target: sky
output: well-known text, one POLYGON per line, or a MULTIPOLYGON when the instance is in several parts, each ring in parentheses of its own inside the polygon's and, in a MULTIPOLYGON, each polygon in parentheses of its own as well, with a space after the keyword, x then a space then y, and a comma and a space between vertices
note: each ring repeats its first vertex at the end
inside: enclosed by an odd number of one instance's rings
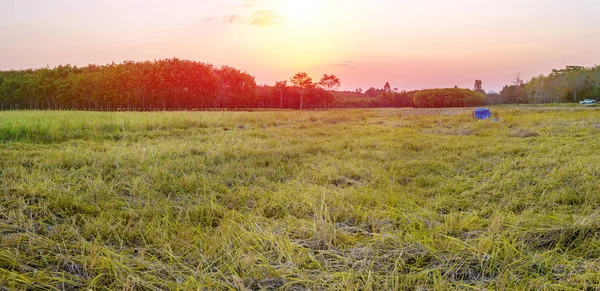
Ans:
POLYGON ((444 0, 223 0, 219 1, 191 0, 0 0, 0 70, 51 67, 63 64, 79 65, 117 63, 127 60, 140 61, 175 57, 209 63, 217 66, 228 65, 254 75, 258 84, 273 84, 277 81, 288 79, 296 72, 308 72, 315 80, 324 74, 334 74, 341 78, 343 90, 382 88, 386 82, 401 90, 449 87, 472 88, 476 79, 482 79, 484 89, 498 91, 506 84, 510 84, 519 72, 523 80, 569 65, 590 66, 600 64, 600 0, 520 0, 489 1, 461 0, 450 1, 444 0))

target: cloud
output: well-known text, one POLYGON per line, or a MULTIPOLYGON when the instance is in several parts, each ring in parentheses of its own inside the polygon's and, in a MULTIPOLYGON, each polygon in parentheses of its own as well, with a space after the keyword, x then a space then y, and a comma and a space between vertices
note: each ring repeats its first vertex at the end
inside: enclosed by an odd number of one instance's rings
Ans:
POLYGON ((245 3, 236 5, 231 5, 223 6, 227 8, 240 9, 245 10, 252 9, 257 7, 257 4, 253 3, 245 3))
POLYGON ((278 15, 276 11, 272 10, 256 10, 251 17, 249 24, 253 25, 264 26, 268 26, 279 25, 285 23, 286 18, 278 15))
POLYGON ((240 3, 241 4, 227 5, 222 6, 228 8, 247 10, 257 8, 259 3, 264 1, 262 0, 245 0, 240 3))
POLYGON ((345 61, 341 63, 337 63, 327 64, 330 66, 339 67, 348 69, 352 70, 356 69, 354 62, 350 61, 345 61))
POLYGON ((223 17, 223 21, 227 23, 244 23, 243 17, 239 16, 241 15, 232 14, 230 15, 226 15, 223 17))
MULTIPOLYGON (((222 6, 232 13, 223 16, 221 21, 231 24, 244 24, 258 26, 273 26, 283 24, 288 20, 279 14, 274 10, 264 9, 261 4, 265 0, 241 0, 238 4, 222 6)), ((215 20, 213 17, 205 20, 207 22, 211 22, 215 20)))

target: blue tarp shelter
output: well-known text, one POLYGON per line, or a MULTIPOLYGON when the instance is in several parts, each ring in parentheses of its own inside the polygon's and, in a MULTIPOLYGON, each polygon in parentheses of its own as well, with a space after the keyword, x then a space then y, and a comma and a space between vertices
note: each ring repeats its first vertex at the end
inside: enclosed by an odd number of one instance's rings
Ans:
POLYGON ((481 120, 486 120, 491 118, 491 116, 492 116, 490 111, 489 108, 476 108, 474 114, 475 118, 481 120))

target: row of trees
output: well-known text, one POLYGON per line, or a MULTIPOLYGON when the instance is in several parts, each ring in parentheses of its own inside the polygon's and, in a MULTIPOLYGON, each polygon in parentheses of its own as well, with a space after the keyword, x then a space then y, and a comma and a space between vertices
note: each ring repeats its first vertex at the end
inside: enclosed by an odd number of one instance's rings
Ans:
POLYGON ((414 107, 413 96, 416 91, 410 91, 400 90, 397 88, 392 88, 389 82, 386 82, 383 88, 379 89, 372 87, 365 91, 361 88, 356 89, 354 92, 337 92, 336 100, 333 105, 334 107, 345 108, 366 108, 389 107, 414 107))
MULTIPOLYGON (((306 73, 298 73, 288 80, 280 81, 273 86, 257 86, 254 77, 249 74, 227 66, 216 68, 209 64, 177 59, 139 62, 128 61, 118 64, 113 63, 104 66, 90 65, 81 68, 69 65, 34 70, 0 71, 0 110, 21 109, 60 110, 191 110, 254 108, 276 108, 295 109, 341 107, 415 107, 415 91, 399 91, 388 83, 381 89, 371 88, 364 93, 356 92, 359 97, 351 102, 341 102, 335 98, 333 93, 342 86, 340 79, 334 75, 324 75, 317 83, 306 73), (360 96, 371 96, 368 101, 360 96)), ((444 100, 433 102, 420 102, 417 106, 463 106, 469 104, 456 101, 455 91, 450 90, 438 96, 444 100)))
POLYGON ((577 66, 568 66, 564 69, 554 70, 547 76, 541 75, 534 78, 524 86, 524 94, 527 101, 533 103, 577 102, 586 99, 600 98, 600 66, 588 68, 577 66))
MULTIPOLYGON (((392 90, 390 84, 386 83, 383 89, 370 88, 364 92, 364 96, 373 99, 362 103, 352 100, 353 105, 363 105, 358 107, 445 107, 478 106, 485 104, 543 103, 561 103, 576 102, 586 99, 600 99, 600 66, 589 67, 575 66, 568 66, 563 69, 555 69, 548 75, 542 75, 532 78, 530 82, 525 82, 518 73, 512 84, 504 86, 499 93, 492 91, 485 93, 482 80, 475 80, 473 90, 455 88, 451 89, 436 89, 406 92, 400 91, 396 88, 392 90)), ((355 93, 362 94, 362 88, 358 88, 355 93)))
POLYGON ((311 78, 305 73, 299 73, 290 79, 290 85, 285 81, 279 82, 273 87, 257 86, 255 78, 247 73, 227 66, 216 68, 209 64, 177 59, 168 59, 156 61, 114 63, 104 66, 90 65, 81 68, 69 65, 34 70, 0 71, 0 109, 42 109, 109 110, 171 110, 260 108, 301 108, 329 107, 333 101, 331 91, 340 87, 340 80, 332 75, 326 75, 317 83, 313 83, 311 78))
POLYGON ((563 69, 555 69, 548 75, 540 75, 531 79, 529 82, 524 82, 518 74, 512 84, 504 86, 500 93, 491 92, 487 93, 488 103, 495 104, 503 103, 507 104, 514 103, 554 103, 577 102, 586 99, 596 99, 600 98, 600 66, 589 67, 575 66, 568 66, 563 69))
POLYGON ((363 93, 362 87, 353 92, 340 93, 335 91, 341 87, 340 79, 334 75, 325 75, 316 83, 307 73, 298 73, 288 80, 280 81, 273 86, 257 86, 254 77, 245 72, 227 66, 216 68, 209 64, 177 59, 168 59, 156 61, 112 63, 104 66, 90 65, 81 68, 69 65, 34 70, 0 71, 0 110, 22 109, 129 110, 174 110, 260 108, 278 108, 295 109, 341 107, 449 107, 478 106, 484 104, 573 102, 588 98, 600 98, 600 66, 588 68, 577 66, 568 66, 564 69, 554 70, 547 76, 541 75, 526 83, 518 75, 513 84, 505 86, 500 93, 491 92, 485 93, 482 80, 476 80, 472 90, 455 88, 414 91, 401 91, 387 83, 382 89, 370 88, 363 93))
POLYGON ((459 88, 455 86, 454 88, 429 89, 410 91, 401 91, 397 88, 392 89, 388 81, 382 89, 370 88, 363 94, 360 88, 354 92, 346 92, 346 94, 353 94, 355 97, 343 102, 337 102, 333 104, 340 107, 407 107, 430 108, 457 107, 465 107, 478 106, 486 104, 486 96, 483 88, 483 82, 480 80, 475 80, 474 90, 459 88), (356 98, 357 94, 364 98, 356 98))

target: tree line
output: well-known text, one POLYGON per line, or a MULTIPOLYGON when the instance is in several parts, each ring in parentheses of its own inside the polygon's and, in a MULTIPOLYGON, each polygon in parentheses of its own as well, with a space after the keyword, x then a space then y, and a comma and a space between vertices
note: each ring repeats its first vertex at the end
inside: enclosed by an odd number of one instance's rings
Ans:
POLYGON ((547 75, 542 74, 526 82, 518 75, 510 85, 506 85, 499 93, 493 92, 488 92, 487 97, 489 103, 494 104, 529 103, 533 104, 552 103, 561 103, 578 102, 585 99, 600 99, 600 66, 589 67, 577 66, 567 66, 563 69, 554 69, 547 75))
POLYGON ((320 82, 313 83, 312 79, 305 73, 299 73, 290 79, 289 86, 287 80, 279 82, 274 86, 257 86, 254 77, 247 73, 227 66, 217 68, 209 64, 179 59, 167 59, 163 60, 139 62, 127 61, 117 64, 113 63, 102 66, 92 65, 78 67, 69 65, 38 69, 4 71, 0 71, 0 110, 18 109, 55 110, 190 110, 260 108, 321 108, 330 107, 333 100, 331 92, 340 87, 341 81, 334 75, 324 75, 320 82))
POLYGON ((361 87, 354 92, 344 92, 345 98, 340 98, 334 102, 334 107, 354 107, 365 108, 388 107, 404 107, 427 108, 466 107, 480 106, 486 104, 486 97, 485 92, 482 88, 482 80, 476 80, 474 90, 455 87, 451 88, 426 89, 420 90, 407 91, 396 88, 392 89, 391 85, 387 81, 382 89, 370 88, 363 93, 361 87))
POLYGON ((406 91, 393 88, 388 81, 380 90, 372 87, 364 91, 360 88, 353 92, 337 92, 342 83, 337 76, 324 74, 316 83, 307 73, 297 73, 289 79, 276 82, 273 86, 256 84, 254 76, 231 67, 225 66, 218 68, 208 64, 174 58, 170 59, 140 62, 127 61, 118 64, 92 65, 81 67, 68 65, 49 68, 22 70, 0 71, 0 110, 140 110, 194 110, 268 108, 294 109, 329 108, 400 107, 452 107, 479 106, 485 104, 577 102, 584 99, 600 98, 600 66, 590 67, 568 66, 564 69, 554 70, 548 75, 540 75, 525 83, 518 74, 512 85, 507 85, 498 93, 490 91, 486 94, 481 80, 476 80, 473 89, 449 88, 406 91))
POLYGON ((600 102, 600 66, 587 67, 579 66, 567 66, 563 69, 553 69, 549 75, 541 74, 527 82, 518 74, 511 84, 505 85, 500 92, 490 91, 486 93, 484 89, 482 80, 475 80, 473 89, 461 89, 457 87, 440 89, 428 89, 412 91, 399 91, 397 87, 392 90, 388 82, 382 89, 372 87, 363 92, 362 88, 358 88, 355 92, 346 92, 355 94, 355 98, 348 98, 343 102, 334 101, 334 106, 345 107, 447 107, 480 106, 486 104, 512 104, 575 103, 585 99, 594 99, 600 102), (357 97, 357 95, 370 99, 366 101, 357 97))

